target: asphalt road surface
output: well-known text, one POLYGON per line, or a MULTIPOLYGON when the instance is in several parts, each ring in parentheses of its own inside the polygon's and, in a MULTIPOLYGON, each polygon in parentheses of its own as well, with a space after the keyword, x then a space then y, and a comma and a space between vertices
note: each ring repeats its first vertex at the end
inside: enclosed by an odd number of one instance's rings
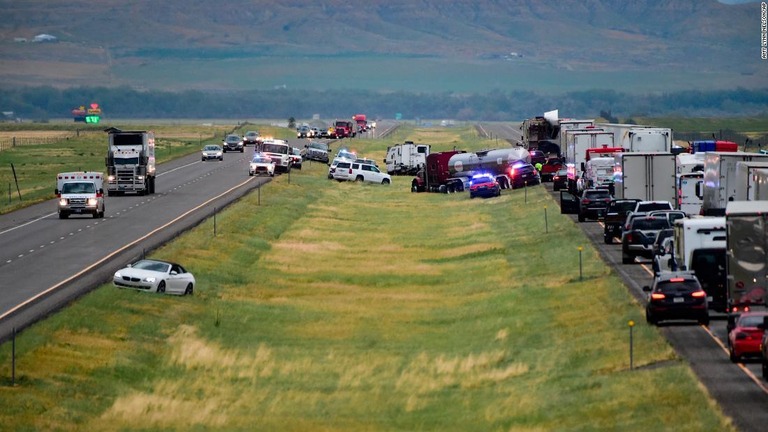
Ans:
MULTIPOLYGON (((74 215, 65 220, 58 219, 55 200, 32 206, 0 217, 0 340, 6 340, 15 328, 19 330, 111 278, 115 271, 203 220, 241 196, 269 181, 267 177, 249 177, 246 170, 254 147, 247 147, 244 153, 225 153, 223 161, 201 161, 198 153, 159 166, 155 194, 143 196, 132 195, 105 197, 105 218, 95 220, 89 215, 74 215)), ((51 179, 52 189, 56 179, 51 179)))

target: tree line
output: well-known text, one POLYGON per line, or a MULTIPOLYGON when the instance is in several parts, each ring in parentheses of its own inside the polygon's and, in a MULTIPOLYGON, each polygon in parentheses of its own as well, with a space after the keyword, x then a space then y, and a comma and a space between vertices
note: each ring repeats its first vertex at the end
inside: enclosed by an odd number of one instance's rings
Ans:
POLYGON ((768 88, 753 90, 743 89, 700 91, 688 90, 676 92, 635 94, 609 90, 578 91, 556 95, 542 94, 530 91, 492 92, 484 94, 391 92, 385 93, 362 90, 338 91, 316 91, 285 89, 226 92, 208 92, 193 90, 177 92, 136 90, 129 87, 82 87, 63 89, 43 87, 0 88, 0 112, 14 112, 14 117, 35 121, 70 117, 72 109, 95 102, 101 106, 105 117, 132 119, 173 118, 221 118, 238 119, 269 118, 284 119, 288 118, 307 119, 317 114, 322 118, 348 118, 357 113, 364 113, 373 118, 395 118, 398 113, 404 119, 450 119, 474 121, 505 121, 526 119, 556 108, 563 117, 592 117, 602 111, 617 117, 679 116, 688 117, 719 116, 751 116, 768 114, 768 88))

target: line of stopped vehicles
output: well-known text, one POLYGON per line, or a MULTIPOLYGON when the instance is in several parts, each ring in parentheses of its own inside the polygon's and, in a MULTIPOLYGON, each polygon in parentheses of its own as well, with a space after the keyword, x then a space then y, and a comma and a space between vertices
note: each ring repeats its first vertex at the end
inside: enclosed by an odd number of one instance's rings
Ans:
MULTIPOLYGON (((592 120, 561 119, 554 111, 521 123, 522 141, 505 148, 474 152, 458 150, 430 153, 430 146, 407 141, 387 148, 384 173, 376 163, 342 147, 331 160, 329 143, 311 139, 302 150, 291 146, 285 140, 261 138, 255 130, 225 138, 221 146, 207 144, 202 151, 201 160, 223 160, 224 152, 242 152, 249 143, 256 147, 247 174, 272 176, 301 166, 302 160, 313 160, 328 164, 328 179, 390 184, 393 176, 411 176, 411 192, 455 193, 468 190, 470 198, 499 196, 502 189, 524 187, 551 181, 560 195, 561 213, 577 215, 578 221, 599 220, 603 224, 605 244, 620 243, 623 264, 633 264, 638 258, 651 261, 654 281, 643 289, 647 293, 646 318, 652 324, 690 319, 708 326, 712 312, 728 315, 728 347, 733 362, 748 357, 762 358, 763 375, 768 379, 768 360, 766 344, 768 277, 768 153, 739 151, 737 143, 716 140, 691 142, 686 146, 675 145, 671 129, 642 125, 596 123, 592 120)), ((58 217, 85 214, 98 218, 104 216, 104 189, 109 196, 131 193, 141 195, 155 193, 154 135, 150 132, 109 129, 107 173, 87 172, 60 173, 57 178, 58 217)), ((192 294, 195 279, 178 264, 169 263, 166 275, 153 278, 166 284, 148 283, 152 277, 134 277, 147 283, 143 290, 192 294), (170 278, 185 274, 192 278, 188 285, 169 287, 170 278)), ((124 280, 127 269, 115 273, 115 285, 126 287, 124 280)))
POLYGON ((763 377, 768 380, 768 313, 765 308, 768 297, 768 154, 762 151, 750 152, 740 150, 737 143, 723 140, 705 140, 680 143, 673 140, 672 130, 648 125, 596 123, 591 119, 562 119, 553 110, 540 117, 525 120, 521 125, 522 144, 531 151, 535 149, 546 153, 554 191, 559 191, 561 213, 576 215, 578 221, 598 220, 603 226, 603 239, 606 244, 620 243, 622 263, 629 265, 645 259, 654 272, 652 282, 642 288, 647 296, 645 311, 648 324, 672 324, 691 320, 707 326, 714 315, 727 318, 727 349, 733 363, 749 358, 761 360, 763 377))

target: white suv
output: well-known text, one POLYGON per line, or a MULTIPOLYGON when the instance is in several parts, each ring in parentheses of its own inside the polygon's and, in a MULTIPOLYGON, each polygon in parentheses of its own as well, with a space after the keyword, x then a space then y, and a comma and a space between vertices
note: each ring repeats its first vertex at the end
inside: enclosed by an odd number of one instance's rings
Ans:
POLYGON ((333 174, 334 179, 341 181, 349 181, 368 182, 387 185, 391 183, 391 179, 390 174, 382 173, 372 161, 369 163, 363 163, 359 161, 339 161, 333 174))

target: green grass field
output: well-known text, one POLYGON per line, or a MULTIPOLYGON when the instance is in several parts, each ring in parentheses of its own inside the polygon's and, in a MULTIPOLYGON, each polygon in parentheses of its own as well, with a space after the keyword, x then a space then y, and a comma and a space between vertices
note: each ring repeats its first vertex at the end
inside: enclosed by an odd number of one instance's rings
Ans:
MULTIPOLYGON (((151 255, 181 262, 193 271, 199 283, 194 297, 159 296, 103 286, 54 316, 20 334, 17 341, 17 386, 10 387, 10 343, 0 347, 0 423, 5 430, 369 430, 546 431, 550 430, 695 431, 734 430, 685 363, 679 359, 654 326, 646 326, 640 307, 570 218, 559 214, 557 204, 543 187, 504 191, 500 198, 470 200, 467 194, 412 194, 408 178, 396 177, 390 186, 327 181, 325 164, 306 163, 303 169, 275 179, 259 195, 252 194, 218 214, 216 237, 209 220, 151 255), (634 371, 629 368, 628 321, 634 320, 634 371), (583 248, 582 278, 579 269, 579 247, 583 248)), ((386 140, 355 140, 361 155, 381 160, 387 145, 408 139, 433 145, 433 150, 488 148, 471 128, 415 129, 405 127, 386 140)))

